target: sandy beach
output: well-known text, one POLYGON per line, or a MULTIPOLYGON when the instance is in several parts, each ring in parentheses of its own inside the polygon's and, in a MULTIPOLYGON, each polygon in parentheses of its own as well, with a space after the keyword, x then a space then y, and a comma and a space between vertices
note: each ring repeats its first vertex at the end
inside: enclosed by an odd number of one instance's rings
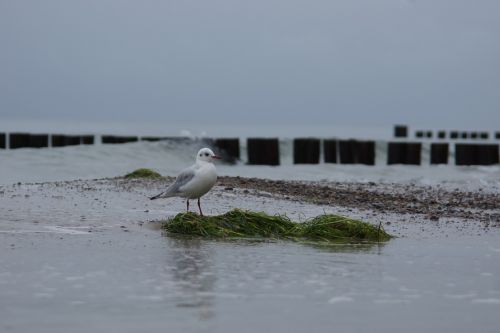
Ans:
MULTIPOLYGON (((209 207, 211 213, 223 213, 226 208, 245 208, 245 202, 260 202, 264 204, 251 206, 270 213, 300 215, 295 208, 289 211, 288 207, 308 205, 349 215, 364 216, 364 219, 376 223, 390 215, 400 215, 402 221, 409 217, 419 220, 423 223, 427 221, 460 221, 464 224, 474 224, 485 228, 500 226, 500 194, 454 190, 439 187, 404 184, 349 183, 331 182, 288 181, 225 176, 218 179, 217 185, 212 192, 202 199, 203 205, 209 207)), ((10 214, 25 215, 23 208, 15 206, 24 204, 28 206, 36 205, 41 209, 46 206, 40 203, 48 200, 50 205, 67 204, 68 196, 75 199, 74 208, 79 211, 79 205, 85 205, 88 198, 101 204, 104 212, 115 210, 114 214, 120 214, 112 204, 115 198, 125 197, 131 201, 128 205, 149 214, 154 218, 159 217, 152 213, 163 208, 168 215, 184 209, 184 200, 176 198, 151 203, 147 198, 164 189, 174 180, 171 176, 161 180, 118 178, 40 183, 18 183, 11 186, 0 186, 0 195, 4 203, 2 207, 4 217, 10 214)), ((95 208, 94 201, 89 207, 95 208)))

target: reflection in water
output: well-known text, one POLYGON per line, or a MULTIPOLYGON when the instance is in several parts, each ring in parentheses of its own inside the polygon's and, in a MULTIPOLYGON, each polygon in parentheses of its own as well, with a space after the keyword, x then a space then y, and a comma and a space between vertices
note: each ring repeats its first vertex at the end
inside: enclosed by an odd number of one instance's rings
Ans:
POLYGON ((320 242, 301 242, 301 244, 310 247, 327 252, 338 253, 361 253, 366 252, 380 254, 382 253, 383 247, 388 243, 382 242, 377 243, 373 242, 347 243, 337 242, 339 243, 327 242, 322 243, 320 242))
POLYGON ((167 274, 174 284, 173 299, 177 307, 194 311, 199 319, 206 321, 216 317, 215 303, 223 303, 219 295, 238 295, 245 298, 265 298, 274 301, 283 297, 302 298, 312 295, 322 295, 330 300, 330 295, 353 293, 353 289, 342 282, 345 277, 359 277, 359 283, 365 283, 367 279, 382 279, 383 274, 375 259, 360 266, 358 254, 364 257, 367 253, 378 257, 384 247, 383 243, 322 243, 261 239, 232 239, 209 241, 199 238, 169 234, 166 238, 168 243, 167 258, 167 274), (216 252, 222 248, 231 248, 234 255, 241 259, 235 262, 231 259, 217 255, 220 260, 215 261, 216 252), (366 275, 359 272, 366 269, 366 265, 370 266, 370 274, 366 275), (217 276, 215 272, 226 272, 221 276, 217 276))
POLYGON ((175 281, 178 293, 176 303, 177 307, 190 307, 199 309, 199 314, 202 319, 212 318, 214 315, 213 307, 214 299, 214 288, 216 280, 212 260, 213 252, 208 246, 202 246, 208 244, 202 240, 193 238, 168 237, 169 246, 168 257, 168 266, 173 267, 173 280, 175 281))

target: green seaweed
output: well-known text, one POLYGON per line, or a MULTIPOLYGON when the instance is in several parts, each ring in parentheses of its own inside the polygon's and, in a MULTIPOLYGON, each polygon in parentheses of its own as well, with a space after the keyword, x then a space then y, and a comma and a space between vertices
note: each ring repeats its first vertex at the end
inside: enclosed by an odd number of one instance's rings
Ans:
POLYGON ((303 223, 297 223, 282 215, 269 215, 265 213, 235 209, 222 215, 212 216, 203 216, 190 212, 179 214, 163 223, 163 229, 171 233, 211 238, 261 238, 284 239, 303 241, 303 240, 321 242, 376 242, 389 240, 392 236, 386 233, 382 228, 357 220, 337 215, 325 214, 303 223))
POLYGON ((365 222, 337 215, 329 214, 325 214, 316 217, 302 225, 302 236, 308 239, 317 240, 331 240, 333 239, 340 240, 345 238, 349 240, 355 239, 359 240, 386 241, 393 237, 387 233, 381 228, 365 222))
POLYGON ((165 178, 158 173, 150 169, 144 168, 140 168, 124 176, 124 178, 129 179, 143 178, 156 179, 165 178))

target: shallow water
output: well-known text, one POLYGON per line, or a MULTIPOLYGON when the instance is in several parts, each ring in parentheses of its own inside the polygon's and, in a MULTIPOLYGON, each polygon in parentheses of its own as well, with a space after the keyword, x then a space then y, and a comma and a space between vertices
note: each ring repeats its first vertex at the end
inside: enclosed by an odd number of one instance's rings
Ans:
MULTIPOLYGON (((0 332, 131 332, 161 330, 189 332, 253 332, 258 331, 293 332, 338 330, 346 332, 403 331, 407 332, 438 331, 469 332, 473 331, 496 332, 500 323, 500 233, 497 228, 486 228, 472 221, 430 222, 398 215, 385 215, 386 229, 399 237, 385 244, 320 246, 282 241, 213 241, 170 236, 158 231, 158 223, 149 222, 183 210, 184 204, 180 199, 158 202, 145 201, 145 195, 154 190, 140 188, 118 192, 109 183, 93 186, 72 183, 64 185, 27 185, 3 187, 0 197, 0 332)), ((207 195, 204 205, 207 212, 221 213, 235 206, 276 213, 286 211, 295 221, 327 212, 344 213, 376 223, 369 212, 346 211, 338 207, 317 206, 216 190, 207 195)))
POLYGON ((210 241, 163 236, 158 232, 144 229, 120 234, 105 232, 95 236, 40 234, 35 237, 10 239, 3 237, 2 245, 11 242, 15 246, 2 246, 0 286, 1 329, 7 332, 58 332, 121 331, 125 332, 157 330, 196 332, 273 331, 302 332, 313 327, 317 331, 335 328, 349 332, 378 331, 396 331, 419 332, 424 330, 464 332, 476 331, 495 332, 499 325, 498 312, 500 308, 500 252, 498 236, 466 237, 458 240, 414 239, 397 239, 385 245, 316 247, 288 242, 210 241))

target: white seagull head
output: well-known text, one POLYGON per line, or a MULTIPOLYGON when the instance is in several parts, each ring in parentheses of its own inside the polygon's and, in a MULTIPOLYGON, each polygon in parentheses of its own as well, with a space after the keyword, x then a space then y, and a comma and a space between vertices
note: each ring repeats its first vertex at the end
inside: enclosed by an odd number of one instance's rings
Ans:
POLYGON ((199 150, 196 157, 196 161, 211 162, 213 162, 214 159, 220 159, 220 157, 214 154, 214 153, 211 149, 207 148, 203 148, 199 150))

